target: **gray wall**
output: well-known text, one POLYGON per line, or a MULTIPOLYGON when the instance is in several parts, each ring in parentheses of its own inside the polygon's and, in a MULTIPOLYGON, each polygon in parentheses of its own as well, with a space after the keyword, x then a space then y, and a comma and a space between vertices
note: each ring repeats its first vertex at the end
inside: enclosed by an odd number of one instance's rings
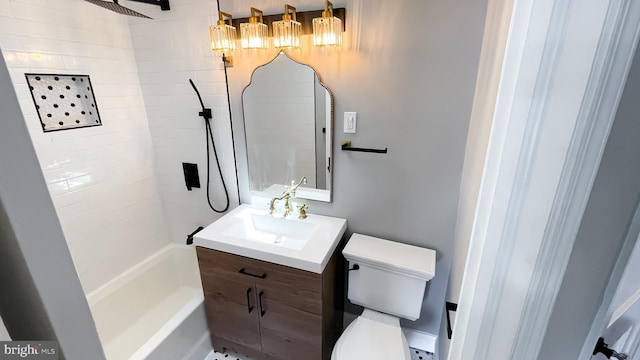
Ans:
POLYGON ((626 229, 631 218, 640 192, 640 163, 637 158, 640 151, 640 123, 638 119, 640 104, 637 99, 640 94, 640 57, 636 53, 611 132, 585 212, 567 269, 551 318, 543 344, 539 359, 576 359, 579 355, 579 351, 589 331, 594 317, 602 301, 602 297, 623 242, 626 229))
MULTIPOLYGON (((347 7, 345 45, 342 50, 307 49, 291 52, 292 56, 314 67, 335 96, 335 122, 333 191, 333 203, 309 203, 309 212, 348 218, 348 235, 356 232, 435 249, 437 253, 436 277, 429 284, 420 319, 415 322, 405 322, 404 326, 435 334, 439 333, 452 254, 460 181, 487 3, 473 0, 397 1, 370 0, 366 1, 334 1, 335 7, 347 7), (355 147, 389 148, 388 154, 378 154, 343 152, 339 150, 341 140, 351 140, 355 147), (358 111, 358 134, 342 134, 344 111, 358 111)), ((248 199, 242 129, 241 91, 248 82, 253 68, 276 54, 256 55, 245 51, 234 53, 235 66, 228 69, 234 128, 236 140, 241 197, 245 203, 248 199)), ((235 18, 248 16, 249 1, 220 0, 221 10, 232 13, 235 18)), ((282 3, 273 1, 264 1, 259 5, 266 15, 281 12, 282 3)), ((319 8, 317 1, 297 1, 292 4, 300 11, 319 8)))
POLYGON ((104 359, 101 345, 82 289, 29 136, 4 59, 0 55, 0 102, 2 129, 0 135, 0 261, 0 314, 13 340, 25 340, 58 341, 63 352, 61 359, 104 359))

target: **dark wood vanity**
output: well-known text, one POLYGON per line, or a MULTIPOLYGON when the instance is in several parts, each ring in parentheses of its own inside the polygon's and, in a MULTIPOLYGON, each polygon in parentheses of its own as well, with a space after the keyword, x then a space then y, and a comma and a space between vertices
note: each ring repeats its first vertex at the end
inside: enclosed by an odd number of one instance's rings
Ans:
POLYGON ((205 299, 205 308, 213 345, 216 351, 222 352, 230 350, 259 359, 270 360, 330 360, 332 348, 342 329, 342 321, 344 290, 344 263, 341 253, 342 241, 332 255, 322 274, 293 268, 198 246, 197 253, 205 299))

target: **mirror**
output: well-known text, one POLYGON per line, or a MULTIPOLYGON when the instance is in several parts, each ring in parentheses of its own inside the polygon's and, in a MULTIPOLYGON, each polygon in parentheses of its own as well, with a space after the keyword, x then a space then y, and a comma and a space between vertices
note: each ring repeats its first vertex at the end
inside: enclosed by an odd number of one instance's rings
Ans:
POLYGON ((242 99, 247 150, 247 158, 250 189, 252 196, 273 197, 282 193, 285 186, 290 186, 292 181, 298 182, 303 176, 307 176, 307 184, 300 187, 296 192, 296 197, 327 202, 331 202, 332 172, 332 153, 333 97, 330 91, 321 83, 318 75, 313 68, 295 61, 284 52, 280 52, 272 61, 256 68, 253 72, 249 85, 243 90, 242 99))

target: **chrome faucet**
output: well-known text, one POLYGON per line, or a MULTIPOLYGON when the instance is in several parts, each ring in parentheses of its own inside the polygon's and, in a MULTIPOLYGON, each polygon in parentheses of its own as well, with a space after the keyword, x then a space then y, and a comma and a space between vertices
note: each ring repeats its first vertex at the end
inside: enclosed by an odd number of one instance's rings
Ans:
POLYGON ((307 179, 304 175, 296 185, 293 180, 290 187, 292 188, 286 187, 281 196, 273 197, 270 202, 269 213, 274 215, 275 211, 275 205, 277 201, 283 200, 285 201, 284 206, 284 212, 283 216, 286 217, 290 214, 291 210, 290 202, 290 198, 295 198, 295 193, 298 188, 301 184, 307 184, 307 179))

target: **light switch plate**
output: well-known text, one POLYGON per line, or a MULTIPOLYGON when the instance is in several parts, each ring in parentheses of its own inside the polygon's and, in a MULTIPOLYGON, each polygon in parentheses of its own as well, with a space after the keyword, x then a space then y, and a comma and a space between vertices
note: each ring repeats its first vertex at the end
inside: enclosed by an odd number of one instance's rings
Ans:
POLYGON ((344 133, 356 133, 357 113, 358 112, 345 112, 344 115, 344 133))

